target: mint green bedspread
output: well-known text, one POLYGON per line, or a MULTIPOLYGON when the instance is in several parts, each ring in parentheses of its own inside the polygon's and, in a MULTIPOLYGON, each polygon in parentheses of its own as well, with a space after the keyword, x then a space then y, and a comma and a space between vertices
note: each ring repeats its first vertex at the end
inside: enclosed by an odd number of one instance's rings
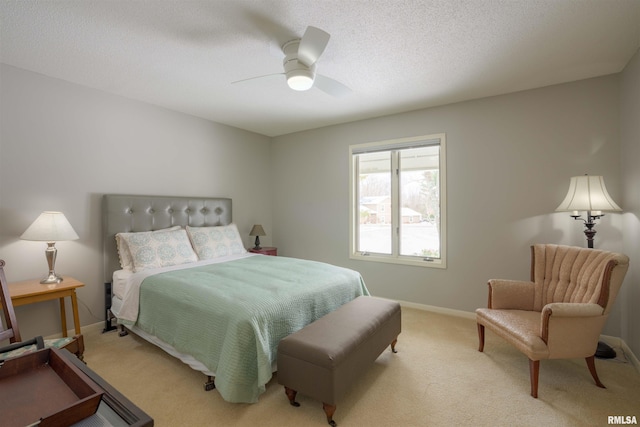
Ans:
POLYGON ((323 263, 283 257, 259 255, 227 262, 156 274, 145 279, 141 284, 139 312, 136 325, 145 331, 158 337, 183 353, 190 354, 214 373, 216 387, 223 398, 230 402, 256 402, 272 376, 272 366, 276 359, 278 342, 283 338, 360 295, 370 295, 361 276, 355 271, 323 263))

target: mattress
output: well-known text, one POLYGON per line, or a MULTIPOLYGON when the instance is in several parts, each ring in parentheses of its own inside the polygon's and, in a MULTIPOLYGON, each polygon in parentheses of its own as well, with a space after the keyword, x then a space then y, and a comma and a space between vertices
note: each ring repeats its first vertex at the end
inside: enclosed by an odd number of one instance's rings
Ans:
POLYGON ((112 288, 112 292, 115 297, 117 297, 121 302, 124 297, 127 288, 134 273, 130 270, 118 270, 113 273, 112 288))

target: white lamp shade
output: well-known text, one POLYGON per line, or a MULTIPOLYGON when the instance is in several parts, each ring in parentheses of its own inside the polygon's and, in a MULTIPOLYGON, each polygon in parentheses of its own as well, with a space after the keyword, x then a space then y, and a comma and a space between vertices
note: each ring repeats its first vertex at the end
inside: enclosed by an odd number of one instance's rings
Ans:
POLYGON ((58 241, 75 240, 79 238, 78 236, 62 212, 45 211, 34 221, 20 237, 23 240, 54 242, 58 241))
POLYGON ((607 191, 602 176, 594 176, 584 175, 572 177, 570 180, 569 190, 565 198, 555 211, 623 211, 613 200, 607 191))

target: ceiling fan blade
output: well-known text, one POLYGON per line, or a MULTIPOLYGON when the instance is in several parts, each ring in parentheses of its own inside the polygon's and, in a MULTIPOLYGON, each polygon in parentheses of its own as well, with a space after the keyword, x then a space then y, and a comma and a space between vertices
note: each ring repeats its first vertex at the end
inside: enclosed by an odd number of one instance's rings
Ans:
POLYGON ((343 84, 331 78, 318 74, 316 74, 314 84, 317 88, 330 95, 336 97, 343 97, 348 95, 352 93, 351 89, 343 84))
POLYGON ((286 75, 283 73, 274 73, 276 74, 271 74, 253 77, 239 80, 230 83, 233 84, 242 83, 257 80, 275 80, 275 79, 284 77, 286 75))
POLYGON ((298 50, 298 61, 308 67, 310 67, 316 62, 327 46, 330 36, 328 33, 318 28, 312 26, 308 26, 300 42, 298 50))

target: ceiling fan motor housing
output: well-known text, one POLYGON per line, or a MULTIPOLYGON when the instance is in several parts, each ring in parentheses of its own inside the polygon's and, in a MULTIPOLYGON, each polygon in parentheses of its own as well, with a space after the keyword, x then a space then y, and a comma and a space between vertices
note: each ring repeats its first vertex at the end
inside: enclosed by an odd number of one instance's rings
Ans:
POLYGON ((282 48, 285 54, 285 57, 283 63, 285 73, 289 87, 294 90, 303 91, 310 89, 313 85, 315 77, 315 64, 313 64, 309 67, 305 65, 298 60, 298 48, 300 43, 299 39, 286 42, 282 48))

